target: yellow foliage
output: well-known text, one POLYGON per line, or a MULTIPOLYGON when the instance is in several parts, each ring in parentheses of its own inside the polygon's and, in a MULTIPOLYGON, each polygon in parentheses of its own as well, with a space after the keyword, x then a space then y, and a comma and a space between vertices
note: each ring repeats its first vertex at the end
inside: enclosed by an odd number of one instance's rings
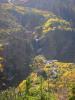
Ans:
POLYGON ((5 59, 2 57, 0 57, 0 61, 3 61, 5 59))
POLYGON ((43 30, 44 33, 46 33, 54 29, 50 28, 49 26, 48 28, 43 30))
POLYGON ((75 70, 71 70, 73 71, 67 71, 63 74, 63 78, 65 78, 69 80, 70 79, 71 80, 75 80, 75 70))
POLYGON ((47 72, 48 72, 49 68, 45 67, 44 66, 44 71, 47 72))
POLYGON ((45 58, 44 56, 39 55, 35 57, 33 61, 33 66, 37 68, 44 68, 46 59, 45 58))
POLYGON ((62 88, 63 88, 64 84, 61 84, 57 87, 62 88))
POLYGON ((43 15, 45 17, 51 17, 49 16, 55 17, 55 15, 51 12, 40 10, 39 10, 35 8, 36 9, 32 8, 32 11, 40 15, 43 15))
POLYGON ((3 47, 3 44, 0 44, 0 47, 3 47))
MULTIPOLYGON (((51 89, 54 88, 60 89, 65 87, 69 85, 68 84, 70 85, 75 82, 75 66, 74 68, 75 64, 71 63, 67 63, 56 61, 54 62, 47 64, 45 62, 45 66, 41 68, 43 69, 42 70, 46 72, 47 74, 50 73, 50 72, 54 66, 55 66, 57 70, 59 70, 58 74, 61 73, 60 77, 58 77, 58 80, 54 81, 56 80, 52 79, 54 80, 50 79, 50 77, 47 77, 47 79, 44 79, 42 83, 42 87, 44 90, 48 90, 50 87, 51 89)), ((37 76, 37 71, 36 73, 34 72, 30 74, 31 83, 29 84, 31 84, 31 88, 29 90, 31 94, 33 91, 33 89, 36 89, 34 91, 38 91, 40 88, 40 79, 38 75, 37 76)), ((26 85, 26 80, 22 81, 19 85, 17 89, 19 89, 17 90, 21 92, 25 91, 26 85)))
POLYGON ((0 72, 3 72, 4 68, 3 64, 0 63, 0 72))
POLYGON ((4 45, 0 43, 0 51, 3 51, 4 47, 2 46, 4 45))
POLYGON ((37 79, 37 73, 31 73, 31 75, 30 76, 33 81, 36 81, 37 79))
POLYGON ((68 68, 74 63, 69 63, 59 62, 54 62, 54 64, 60 68, 65 69, 63 68, 68 68))
POLYGON ((43 32, 46 33, 53 30, 57 29, 69 31, 69 30, 72 31, 72 28, 70 27, 70 23, 62 19, 55 17, 53 18, 51 18, 47 20, 43 26, 43 32), (54 22, 56 24, 57 23, 59 25, 54 26, 54 22))
POLYGON ((43 87, 44 89, 48 89, 48 86, 50 88, 54 88, 55 85, 52 83, 48 81, 50 80, 45 80, 43 83, 43 87))
POLYGON ((26 80, 23 80, 19 85, 17 88, 18 92, 24 92, 26 87, 26 80))
POLYGON ((22 29, 19 27, 15 28, 9 29, 0 29, 0 33, 5 33, 16 32, 20 31, 22 29))
POLYGON ((9 3, 4 3, 0 5, 0 7, 6 10, 11 9, 13 6, 13 4, 10 5, 9 3))

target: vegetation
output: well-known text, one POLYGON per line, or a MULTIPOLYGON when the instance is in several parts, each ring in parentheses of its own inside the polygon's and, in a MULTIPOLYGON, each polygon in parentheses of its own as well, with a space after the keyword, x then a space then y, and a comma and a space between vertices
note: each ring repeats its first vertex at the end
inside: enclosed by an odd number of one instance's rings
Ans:
POLYGON ((47 61, 47 59, 40 55, 38 56, 36 56, 33 61, 32 67, 35 67, 31 69, 33 70, 26 80, 23 80, 17 87, 17 88, 12 89, 12 88, 7 90, 0 93, 2 99, 0 100, 3 100, 3 98, 7 98, 7 100, 11 99, 9 98, 16 100, 43 100, 41 99, 46 100, 59 100, 63 99, 66 100, 64 99, 75 100, 71 98, 74 98, 75 90, 74 85, 75 85, 74 81, 75 83, 75 64, 71 63, 66 63, 60 62, 53 60, 55 61, 51 60, 53 61, 47 61))
POLYGON ((26 7, 7 3, 3 3, 5 4, 0 4, 0 100, 74 100, 75 96, 75 55, 74 57, 75 49, 75 45, 74 47, 75 41, 75 30, 71 23, 70 22, 65 20, 59 16, 59 17, 52 13, 52 12, 40 10, 33 8, 26 7), (54 60, 54 59, 58 59, 59 60, 54 60))

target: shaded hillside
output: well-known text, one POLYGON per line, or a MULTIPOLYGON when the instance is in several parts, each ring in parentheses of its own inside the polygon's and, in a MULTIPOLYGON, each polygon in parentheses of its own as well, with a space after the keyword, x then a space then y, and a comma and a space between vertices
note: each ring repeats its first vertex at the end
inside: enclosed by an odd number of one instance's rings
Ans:
POLYGON ((7 3, 9 1, 7 0, 0 0, 0 3, 7 3))
MULTIPOLYGON (((51 11, 64 18, 67 20, 72 21, 72 22, 75 21, 75 1, 73 0, 28 0, 28 2, 25 2, 25 6, 27 6, 41 9, 45 10, 49 11, 47 10, 51 11)), ((21 0, 18 1, 19 2, 20 1, 21 4, 21 0)), ((22 0, 24 1, 26 0, 22 0)), ((23 4, 23 3, 22 2, 22 4, 23 4)), ((74 23, 74 25, 75 25, 75 24, 74 23)), ((16 0, 16 1, 17 1, 17 0, 16 0)))
POLYGON ((10 84, 15 83, 23 79, 28 76, 28 75, 31 70, 29 66, 31 63, 32 59, 35 55, 42 54, 46 56, 47 58, 52 59, 58 59, 68 61, 74 61, 75 58, 74 53, 75 50, 74 45, 75 40, 73 39, 75 38, 74 29, 70 23, 70 22, 67 21, 57 16, 51 12, 45 11, 40 10, 32 8, 19 6, 13 4, 9 4, 7 3, 5 4, 0 4, 0 44, 5 47, 3 53, 4 51, 3 56, 5 59, 5 66, 8 78, 9 81, 11 81, 10 84), (18 76, 19 74, 19 78, 18 76), (15 80, 16 79, 18 80, 15 80))
POLYGON ((41 53, 45 55, 47 57, 53 59, 58 59, 62 61, 67 61, 71 62, 75 61, 74 58, 75 60, 74 56, 75 58, 75 51, 74 53, 75 49, 74 51, 75 47, 74 44, 75 40, 74 42, 75 35, 74 32, 70 32, 70 31, 67 32, 59 30, 57 30, 52 32, 51 32, 46 35, 45 40, 44 40, 40 42, 43 42, 42 49, 41 53))

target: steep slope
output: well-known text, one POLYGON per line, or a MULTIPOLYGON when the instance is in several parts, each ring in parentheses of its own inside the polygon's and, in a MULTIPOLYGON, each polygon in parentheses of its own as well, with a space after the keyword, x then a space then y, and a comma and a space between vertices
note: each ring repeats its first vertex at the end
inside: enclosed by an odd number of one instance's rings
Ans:
POLYGON ((7 3, 9 1, 7 0, 0 0, 0 3, 7 3))
POLYGON ((39 10, 37 9, 27 7, 19 6, 13 4, 6 3, 4 4, 0 4, 0 13, 1 11, 0 18, 0 44, 4 46, 5 48, 3 52, 5 60, 5 66, 9 82, 10 80, 11 82, 10 84, 14 83, 12 82, 16 83, 15 81, 19 82, 19 81, 28 76, 29 72, 31 71, 29 65, 31 63, 32 59, 35 55, 42 54, 46 56, 47 58, 52 59, 59 59, 67 61, 74 61, 75 57, 75 49, 74 45, 75 39, 74 28, 72 28, 71 23, 67 21, 62 19, 62 18, 57 16, 51 12, 39 10), (18 76, 19 74, 19 78, 18 76))
MULTIPOLYGON (((40 9, 48 10, 51 11, 62 17, 65 18, 66 20, 72 21, 72 22, 75 21, 75 1, 74 0, 29 0, 27 2, 25 2, 25 6, 34 7, 34 8, 39 8, 40 9)), ((20 2, 20 3, 26 0, 22 0, 22 1, 20 0, 18 1, 16 0, 17 2, 20 2)), ((22 4, 23 4, 23 3, 22 4)), ((75 25, 75 24, 74 25, 75 25)))
POLYGON ((75 77, 75 64, 73 63, 65 63, 53 60, 47 60, 41 56, 40 55, 36 57, 35 57, 33 62, 33 66, 32 66, 34 70, 33 71, 27 79, 22 81, 17 88, 17 92, 18 91, 22 93, 26 91, 26 87, 29 86, 25 83, 28 82, 30 82, 29 87, 30 85, 29 90, 30 96, 35 98, 35 94, 37 98, 39 98, 40 90, 41 90, 40 88, 42 85, 42 93, 44 93, 44 96, 42 97, 46 98, 46 95, 48 92, 49 94, 49 98, 47 94, 47 97, 50 99, 48 100, 52 100, 51 96, 50 96, 52 92, 56 99, 53 100, 58 100, 58 99, 60 100, 61 96, 64 99, 69 98, 69 96, 73 95, 71 94, 71 90, 74 85, 75 77))
MULTIPOLYGON (((17 21, 17 18, 14 16, 12 14, 9 10, 11 7, 11 5, 5 4, 0 4, 0 37, 3 33, 4 34, 8 36, 10 33, 17 32, 21 31, 22 27, 17 21), (5 8, 4 9, 4 7, 5 7, 5 8)), ((12 7, 12 9, 13 9, 13 8, 12 7)), ((5 38, 6 40, 6 37, 5 38)))

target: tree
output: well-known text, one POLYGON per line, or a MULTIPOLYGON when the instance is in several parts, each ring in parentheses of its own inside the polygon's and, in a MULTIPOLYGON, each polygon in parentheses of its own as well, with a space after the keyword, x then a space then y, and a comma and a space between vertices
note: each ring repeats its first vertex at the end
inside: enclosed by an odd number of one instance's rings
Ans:
POLYGON ((5 70, 5 65, 4 64, 5 60, 3 54, 4 49, 4 45, 0 44, 0 89, 5 89, 6 88, 7 76, 5 70))
POLYGON ((75 85, 72 89, 72 97, 68 100, 75 100, 75 85))
POLYGON ((30 84, 31 83, 30 78, 29 76, 26 80, 26 94, 30 95, 29 94, 30 84))
POLYGON ((37 55, 39 56, 35 56, 33 60, 33 68, 36 69, 40 69, 40 71, 43 67, 44 68, 46 62, 46 58, 42 55, 37 55))

